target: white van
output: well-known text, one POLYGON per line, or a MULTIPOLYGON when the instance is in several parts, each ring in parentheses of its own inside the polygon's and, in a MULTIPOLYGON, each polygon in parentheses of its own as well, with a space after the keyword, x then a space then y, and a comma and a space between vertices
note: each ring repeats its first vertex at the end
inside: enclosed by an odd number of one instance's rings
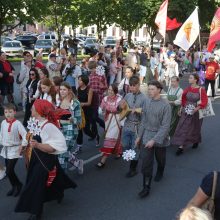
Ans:
POLYGON ((40 40, 52 40, 54 44, 55 43, 57 42, 57 40, 56 35, 54 34, 41 34, 43 35, 39 35, 38 38, 40 40))

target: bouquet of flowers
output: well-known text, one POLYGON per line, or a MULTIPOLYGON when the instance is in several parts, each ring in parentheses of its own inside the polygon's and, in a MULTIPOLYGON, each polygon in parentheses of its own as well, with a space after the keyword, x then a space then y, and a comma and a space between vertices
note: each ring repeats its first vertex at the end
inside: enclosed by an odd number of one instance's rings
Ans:
POLYGON ((134 159, 136 155, 136 152, 134 150, 130 149, 131 150, 126 150, 125 153, 124 151, 122 156, 124 160, 129 161, 134 159))
POLYGON ((104 67, 100 65, 101 66, 97 66, 96 69, 96 73, 101 76, 105 75, 105 68, 104 67))
POLYGON ((38 120, 33 117, 29 119, 27 129, 28 127, 29 131, 33 136, 38 135, 40 134, 41 130, 39 123, 39 120, 38 120))
POLYGON ((186 105, 185 110, 186 114, 189 115, 193 115, 193 114, 195 107, 195 106, 191 104, 187 104, 189 105, 186 105))

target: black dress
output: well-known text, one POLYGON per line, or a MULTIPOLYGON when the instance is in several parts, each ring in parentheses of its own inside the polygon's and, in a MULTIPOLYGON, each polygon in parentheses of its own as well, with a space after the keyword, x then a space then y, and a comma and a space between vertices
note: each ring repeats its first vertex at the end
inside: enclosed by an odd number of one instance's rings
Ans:
MULTIPOLYGON (((65 174, 60 165, 58 160, 57 155, 51 154, 46 153, 35 148, 33 148, 27 175, 26 182, 19 199, 14 212, 27 212, 32 214, 37 215, 41 214, 43 210, 43 203, 49 201, 54 200, 58 200, 62 198, 64 194, 64 190, 68 188, 75 188, 77 185, 65 174), (52 171, 55 165, 57 169, 57 174, 51 185, 49 187, 47 186, 48 174, 48 170, 52 171)), ((36 136, 32 137, 39 142, 41 142, 40 136, 36 136)))
MULTIPOLYGON (((91 138, 94 138, 94 135, 91 130, 91 125, 92 121, 91 118, 92 114, 92 110, 91 106, 84 106, 82 107, 85 117, 85 126, 82 132, 82 129, 80 130, 79 131, 77 139, 77 143, 78 145, 82 145, 83 143, 83 132, 91 138)), ((83 89, 78 88, 77 95, 78 93, 78 99, 80 103, 86 103, 88 102, 88 98, 89 88, 87 85, 86 89, 82 90, 83 89)))

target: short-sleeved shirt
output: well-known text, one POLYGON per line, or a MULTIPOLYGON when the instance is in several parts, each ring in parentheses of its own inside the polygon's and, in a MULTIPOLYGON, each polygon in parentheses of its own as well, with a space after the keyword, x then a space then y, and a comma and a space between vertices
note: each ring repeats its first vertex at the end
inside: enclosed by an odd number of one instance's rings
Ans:
MULTIPOLYGON (((200 186, 200 187, 205 194, 210 197, 211 197, 212 192, 213 178, 213 172, 210 173, 204 177, 200 186)), ((218 178, 216 187, 215 200, 214 199, 215 205, 215 219, 220 219, 220 172, 218 172, 218 178)))
POLYGON ((220 68, 219 67, 218 63, 217 63, 213 61, 214 62, 206 62, 206 71, 205 78, 209 80, 215 80, 216 71, 220 68))

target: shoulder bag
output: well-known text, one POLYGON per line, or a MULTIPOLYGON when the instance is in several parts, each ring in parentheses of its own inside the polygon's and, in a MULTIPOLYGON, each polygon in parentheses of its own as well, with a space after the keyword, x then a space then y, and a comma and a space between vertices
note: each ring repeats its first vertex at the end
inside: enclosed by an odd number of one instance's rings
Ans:
MULTIPOLYGON (((205 117, 214 116, 215 114, 212 106, 212 102, 211 102, 210 98, 208 98, 208 102, 205 108, 203 109, 199 109, 199 119, 201 119, 205 117)), ((200 100, 197 102, 198 106, 201 102, 201 87, 199 90, 200 96, 200 100)))

